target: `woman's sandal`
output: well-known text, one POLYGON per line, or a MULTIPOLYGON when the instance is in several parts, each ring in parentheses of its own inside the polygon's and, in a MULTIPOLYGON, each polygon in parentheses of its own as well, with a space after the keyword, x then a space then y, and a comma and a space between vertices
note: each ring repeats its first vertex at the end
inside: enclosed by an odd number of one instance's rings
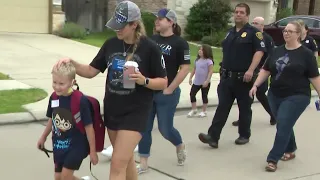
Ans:
POLYGON ((277 169, 277 164, 273 162, 268 162, 268 164, 265 168, 266 171, 271 172, 275 172, 277 169))
POLYGON ((294 152, 292 153, 284 153, 284 154, 281 159, 283 161, 288 161, 294 159, 296 156, 294 152))

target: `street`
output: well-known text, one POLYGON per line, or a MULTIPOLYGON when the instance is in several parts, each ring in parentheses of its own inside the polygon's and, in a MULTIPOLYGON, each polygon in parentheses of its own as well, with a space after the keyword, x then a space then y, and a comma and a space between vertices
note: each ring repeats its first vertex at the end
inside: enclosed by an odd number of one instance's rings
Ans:
MULTIPOLYGON (((200 143, 197 136, 199 132, 206 132, 213 116, 215 108, 208 109, 209 117, 204 119, 194 118, 186 118, 187 111, 181 111, 176 113, 175 126, 181 133, 188 150, 188 159, 186 165, 183 167, 176 166, 176 159, 175 148, 161 136, 157 129, 154 130, 153 135, 152 155, 150 159, 150 166, 157 170, 151 170, 147 173, 140 176, 139 180, 166 180, 179 179, 194 180, 201 179, 238 180, 268 180, 272 179, 281 180, 297 179, 302 180, 313 180, 320 179, 320 172, 317 160, 319 154, 320 142, 320 138, 313 138, 318 136, 320 121, 316 118, 319 113, 315 109, 313 100, 307 109, 298 121, 295 128, 296 139, 298 145, 297 158, 289 162, 279 162, 278 172, 272 173, 268 173, 264 171, 266 157, 272 146, 275 132, 275 126, 269 126, 269 118, 260 104, 253 104, 252 138, 249 144, 242 146, 235 145, 234 141, 238 136, 236 127, 232 127, 231 122, 237 119, 238 115, 238 111, 236 106, 233 107, 226 125, 222 133, 221 139, 219 143, 219 149, 212 149, 208 146, 200 143)), ((1 179, 49 180, 53 179, 53 165, 52 158, 49 159, 44 153, 36 149, 36 143, 44 128, 43 123, 31 123, 33 124, 12 125, 0 126, 0 137, 1 147, 0 151, 1 179)), ((110 162, 107 158, 99 155, 100 161, 98 165, 93 167, 93 173, 100 179, 108 179, 110 162)), ((76 175, 81 176, 90 175, 89 166, 89 158, 87 158, 76 175)), ((47 149, 51 149, 51 141, 49 137, 46 144, 47 149)), ((108 138, 105 146, 109 145, 108 138)))

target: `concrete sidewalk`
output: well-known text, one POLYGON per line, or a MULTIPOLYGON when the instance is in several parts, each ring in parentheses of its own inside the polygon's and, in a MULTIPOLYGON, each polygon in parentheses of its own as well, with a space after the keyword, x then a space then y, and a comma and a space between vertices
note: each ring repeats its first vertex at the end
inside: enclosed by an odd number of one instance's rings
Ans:
MULTIPOLYGON (((7 33, 0 33, 0 72, 7 74, 14 79, 30 86, 43 89, 50 94, 52 93, 51 70, 57 60, 64 57, 69 57, 81 63, 87 64, 91 62, 99 50, 99 48, 67 39, 61 38, 53 35, 33 34, 7 33)), ((28 111, 29 113, 10 114, 0 115, 0 124, 7 123, 28 122, 38 120, 46 119, 45 115, 48 102, 48 97, 43 100, 32 104, 28 104, 24 106, 28 111)), ((106 74, 99 74, 98 76, 92 79, 87 79, 79 77, 77 79, 81 90, 88 95, 96 97, 100 102, 102 104, 104 93, 106 74)), ((181 90, 182 90, 178 109, 190 109, 191 106, 189 98, 189 94, 191 86, 188 83, 188 76, 180 86, 181 90)), ((219 80, 219 74, 214 74, 211 81, 211 88, 208 97, 210 106, 214 106, 218 104, 218 100, 216 91, 219 80)), ((197 96, 198 105, 202 105, 201 95, 200 91, 197 96)))
MULTIPOLYGON (((269 173, 264 171, 266 157, 272 147, 275 135, 276 127, 269 125, 269 117, 260 104, 253 104, 252 136, 248 145, 238 146, 234 144, 234 140, 238 137, 237 128, 232 126, 231 122, 238 118, 238 108, 234 106, 231 111, 229 119, 222 132, 219 144, 219 149, 213 149, 199 141, 197 135, 201 132, 206 132, 210 124, 214 111, 213 107, 209 109, 209 117, 204 119, 194 118, 186 118, 178 112, 175 118, 175 126, 180 132, 187 147, 188 156, 187 161, 184 167, 177 166, 175 148, 172 144, 164 139, 156 127, 152 134, 153 140, 149 165, 158 171, 153 170, 138 177, 141 180, 174 180, 174 177, 186 180, 291 180, 318 180, 320 172, 318 164, 318 159, 320 144, 320 139, 315 137, 319 131, 320 121, 318 120, 319 112, 316 111, 312 103, 302 115, 296 124, 295 129, 295 133, 298 146, 297 156, 294 160, 287 162, 279 162, 277 172, 273 173, 269 173)), ((0 166, 5 168, 0 172, 3 179, 49 180, 53 179, 53 165, 52 154, 50 159, 42 152, 36 150, 36 144, 38 139, 45 127, 39 124, 29 124, 25 125, 0 126, 0 140, 2 147, 0 150, 0 166), (9 141, 7 135, 11 135, 9 141)), ((105 157, 100 156, 100 161, 98 165, 93 167, 94 174, 100 179, 108 179, 110 163, 105 157)), ((76 172, 76 175, 81 176, 90 175, 89 168, 89 157, 83 163, 80 171, 76 172)), ((51 149, 51 141, 49 137, 46 144, 47 149, 51 149)), ((106 147, 110 144, 106 135, 106 147)))

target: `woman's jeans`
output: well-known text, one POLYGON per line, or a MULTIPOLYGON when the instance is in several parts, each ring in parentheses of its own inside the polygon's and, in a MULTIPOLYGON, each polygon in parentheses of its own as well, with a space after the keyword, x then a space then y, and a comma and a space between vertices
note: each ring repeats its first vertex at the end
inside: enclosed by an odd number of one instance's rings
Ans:
POLYGON ((310 102, 310 97, 306 95, 295 95, 283 98, 275 96, 269 89, 268 95, 268 99, 272 113, 273 113, 277 122, 277 130, 273 147, 270 152, 267 158, 267 162, 272 162, 277 163, 285 153, 295 152, 297 148, 293 128, 296 122, 300 116, 304 111, 310 102))
POLYGON ((154 94, 153 107, 148 120, 147 128, 146 132, 142 133, 142 138, 139 144, 139 153, 140 157, 150 157, 150 150, 152 142, 152 138, 151 134, 153 127, 155 115, 157 115, 158 128, 163 137, 169 141, 176 146, 182 144, 182 139, 180 134, 173 126, 174 115, 176 110, 176 108, 179 102, 181 91, 179 87, 170 95, 164 95, 162 91, 154 94))

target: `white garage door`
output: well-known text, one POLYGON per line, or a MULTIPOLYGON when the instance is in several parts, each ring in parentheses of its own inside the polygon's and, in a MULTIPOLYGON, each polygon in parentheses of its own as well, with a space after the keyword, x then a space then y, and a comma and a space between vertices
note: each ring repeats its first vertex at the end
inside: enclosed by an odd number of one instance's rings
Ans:
POLYGON ((18 32, 39 33, 49 33, 49 0, 0 0, 0 31, 9 32, 18 32))

